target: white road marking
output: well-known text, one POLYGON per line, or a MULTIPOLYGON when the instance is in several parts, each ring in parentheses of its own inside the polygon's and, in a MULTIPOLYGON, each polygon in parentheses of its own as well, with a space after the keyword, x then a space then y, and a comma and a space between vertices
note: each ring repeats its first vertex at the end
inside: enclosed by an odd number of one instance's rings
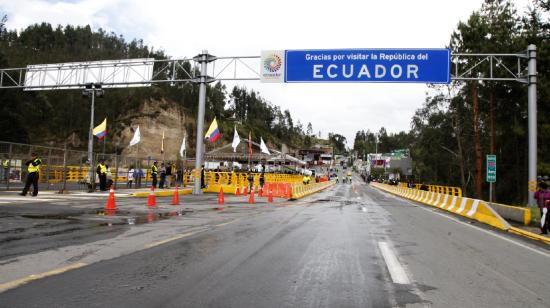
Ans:
POLYGON ((410 284, 410 281, 404 269, 398 260, 396 256, 392 250, 389 246, 387 242, 378 242, 378 245, 384 259, 393 282, 397 284, 410 284))
POLYGON ((415 204, 406 200, 401 199, 388 193, 382 192, 388 195, 403 202, 411 205, 416 206, 421 209, 429 212, 446 218, 479 231, 503 240, 536 253, 546 257, 550 258, 550 254, 546 253, 519 242, 498 234, 492 231, 486 230, 482 228, 462 221, 454 217, 446 215, 447 214, 436 212, 439 210, 428 208, 422 207, 415 204))
POLYGON ((442 213, 439 213, 433 210, 420 207, 422 209, 449 219, 466 226, 473 228, 477 230, 493 236, 514 244, 516 245, 537 253, 546 257, 550 258, 550 254, 540 251, 521 243, 503 236, 481 228, 459 220, 459 219, 446 215, 442 213))

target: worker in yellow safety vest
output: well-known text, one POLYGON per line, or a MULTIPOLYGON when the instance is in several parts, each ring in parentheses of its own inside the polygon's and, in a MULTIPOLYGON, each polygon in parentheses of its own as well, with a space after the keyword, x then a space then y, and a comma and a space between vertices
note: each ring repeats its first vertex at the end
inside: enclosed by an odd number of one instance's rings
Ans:
POLYGON ((104 159, 100 159, 100 161, 97 167, 96 171, 98 175, 100 184, 100 189, 101 191, 105 191, 107 190, 106 186, 107 178, 107 172, 108 166, 105 164, 104 159))
POLYGON ((157 180, 158 170, 157 161, 154 161, 152 166, 151 167, 152 183, 152 185, 155 189, 157 186, 157 180))
POLYGON ((32 183, 33 186, 33 191, 32 196, 37 196, 38 192, 38 185, 40 165, 42 162, 40 158, 38 158, 37 154, 33 152, 31 155, 31 159, 26 162, 28 173, 25 185, 23 191, 19 194, 25 197, 32 183))

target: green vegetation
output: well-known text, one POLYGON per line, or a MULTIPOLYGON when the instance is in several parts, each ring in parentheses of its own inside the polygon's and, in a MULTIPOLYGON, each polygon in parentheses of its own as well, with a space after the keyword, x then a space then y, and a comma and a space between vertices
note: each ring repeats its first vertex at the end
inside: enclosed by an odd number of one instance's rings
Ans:
MULTIPOLYGON (((30 64, 37 64, 151 57, 157 59, 165 59, 169 57, 161 50, 156 50, 145 45, 142 40, 134 40, 127 42, 124 37, 113 33, 108 33, 101 29, 94 31, 89 27, 58 26, 55 28, 46 23, 31 25, 19 33, 5 28, 6 16, 0 24, 0 67, 24 67, 30 64)), ((83 140, 87 140, 90 109, 90 99, 81 97, 81 91, 75 90, 43 91, 27 92, 9 89, 0 91, 0 104, 2 140, 8 141, 37 144, 51 143, 56 144, 60 143, 69 135, 74 132, 83 140)), ((277 144, 284 143, 292 147, 307 147, 319 141, 312 133, 311 123, 307 126, 311 131, 305 132, 301 123, 295 123, 289 111, 281 108, 265 100, 256 91, 235 87, 229 94, 224 84, 216 83, 207 87, 206 126, 216 115, 220 126, 223 142, 230 142, 233 137, 233 126, 236 121, 240 122, 241 138, 244 132, 252 131, 252 138, 262 136, 265 141, 277 144)), ((163 84, 145 88, 109 89, 104 97, 96 100, 96 119, 109 118, 109 132, 116 134, 131 123, 131 119, 145 102, 153 100, 163 108, 176 105, 181 114, 192 118, 196 116, 198 108, 198 86, 194 84, 183 84, 173 87, 163 84)), ((196 140, 196 130, 193 119, 185 124, 189 140, 196 140)), ((190 149, 187 153, 192 154, 194 149, 190 149)), ((149 114, 153 119, 157 114, 149 114)), ((108 151, 115 150, 107 146, 108 151)))
MULTIPOLYGON (((414 174, 424 182, 444 185, 459 186, 470 196, 488 198, 488 185, 485 181, 485 154, 496 154, 498 169, 496 188, 497 201, 509 203, 525 203, 527 183, 527 86, 514 82, 469 82, 433 87, 435 94, 426 98, 423 107, 417 110, 412 120, 412 129, 409 133, 387 134, 382 127, 377 151, 384 152, 400 148, 409 148, 414 162, 414 174)), ((466 22, 461 22, 451 36, 449 47, 455 53, 515 53, 524 52, 529 44, 537 45, 538 94, 538 173, 545 175, 550 174, 550 71, 550 1, 534 1, 532 9, 524 14, 518 13, 510 1, 491 1, 487 0, 480 9, 472 14, 466 22)), ((361 131, 356 134, 354 150, 360 155, 366 152, 374 152, 374 133, 361 131)), ((487 72, 489 67, 482 65, 478 70, 487 72)))

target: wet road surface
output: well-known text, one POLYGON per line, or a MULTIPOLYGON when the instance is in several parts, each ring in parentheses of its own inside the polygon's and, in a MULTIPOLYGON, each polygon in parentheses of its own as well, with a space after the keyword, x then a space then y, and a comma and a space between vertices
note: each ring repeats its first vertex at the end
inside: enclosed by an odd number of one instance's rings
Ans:
POLYGON ((343 184, 305 199, 280 206, 236 207, 223 211, 184 216, 150 225, 148 231, 152 233, 160 228, 177 232, 169 236, 165 234, 144 249, 94 263, 65 273, 34 281, 0 294, 0 306, 5 307, 550 307, 550 276, 540 274, 550 263, 550 251, 546 248, 433 209, 417 205, 380 192, 362 183, 356 178, 354 185, 343 184))

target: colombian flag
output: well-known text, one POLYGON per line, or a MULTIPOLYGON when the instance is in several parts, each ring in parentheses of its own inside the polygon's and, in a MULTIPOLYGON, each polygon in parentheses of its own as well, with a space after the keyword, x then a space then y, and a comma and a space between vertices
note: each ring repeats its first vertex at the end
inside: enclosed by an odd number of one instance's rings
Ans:
POLYGON ((107 119, 105 118, 103 122, 99 125, 93 129, 93 135, 94 135, 99 139, 101 139, 106 135, 107 131, 107 119))
POLYGON ((213 142, 219 138, 220 136, 220 134, 217 123, 217 122, 215 117, 205 135, 205 137, 209 142, 213 142))

